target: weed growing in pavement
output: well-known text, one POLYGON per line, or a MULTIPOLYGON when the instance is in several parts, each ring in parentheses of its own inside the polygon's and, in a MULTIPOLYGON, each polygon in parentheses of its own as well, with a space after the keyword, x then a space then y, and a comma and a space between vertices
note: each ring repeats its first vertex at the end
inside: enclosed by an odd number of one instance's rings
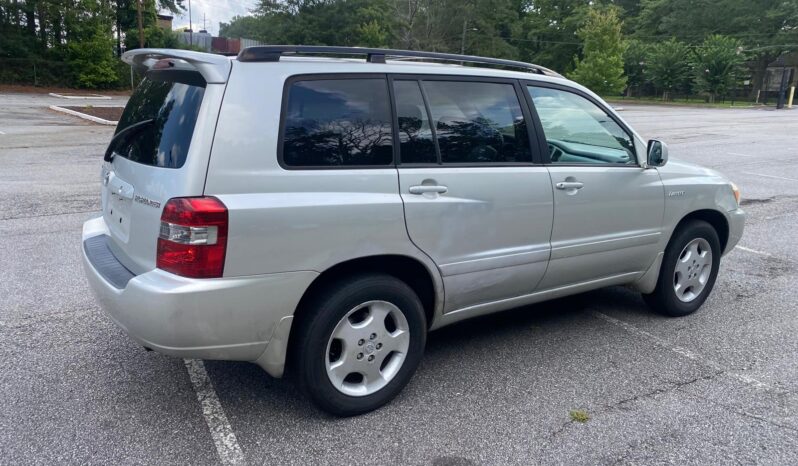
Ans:
POLYGON ((569 413, 571 420, 576 422, 583 423, 587 422, 591 418, 585 410, 571 410, 569 413))

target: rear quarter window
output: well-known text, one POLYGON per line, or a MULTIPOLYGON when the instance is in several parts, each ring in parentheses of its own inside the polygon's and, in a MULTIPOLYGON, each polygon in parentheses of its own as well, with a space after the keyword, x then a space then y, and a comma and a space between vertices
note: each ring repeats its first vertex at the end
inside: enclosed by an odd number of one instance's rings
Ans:
POLYGON ((391 116, 387 80, 379 78, 360 78, 356 79, 320 79, 295 81, 288 85, 284 117, 282 144, 282 163, 289 167, 350 167, 387 166, 393 164, 391 116))
POLYGON ((112 143, 114 154, 145 165, 168 168, 180 168, 185 163, 205 89, 205 82, 198 73, 181 71, 150 71, 133 93, 116 128, 116 134, 137 123, 153 120, 130 131, 112 143))

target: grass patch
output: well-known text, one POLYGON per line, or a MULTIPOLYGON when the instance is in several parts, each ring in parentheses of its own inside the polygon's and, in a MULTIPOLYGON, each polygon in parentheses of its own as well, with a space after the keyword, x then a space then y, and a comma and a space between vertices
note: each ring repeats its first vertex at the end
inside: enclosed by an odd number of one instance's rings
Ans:
POLYGON ((590 418, 589 414, 584 410, 572 410, 568 413, 572 421, 582 423, 586 423, 590 418))

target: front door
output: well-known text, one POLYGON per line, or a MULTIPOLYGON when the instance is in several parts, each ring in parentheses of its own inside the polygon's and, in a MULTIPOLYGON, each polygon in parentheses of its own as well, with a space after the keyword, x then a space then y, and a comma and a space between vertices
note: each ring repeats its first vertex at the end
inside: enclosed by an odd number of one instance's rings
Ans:
POLYGON ((657 254, 655 246, 661 239, 664 208, 663 185, 656 169, 645 169, 640 166, 634 138, 617 119, 587 96, 563 88, 531 86, 526 87, 543 129, 547 144, 555 213, 551 239, 552 252, 548 270, 539 288, 548 289, 602 279, 621 281, 632 279, 651 265, 657 254))
POLYGON ((393 80, 400 148, 399 185, 405 208, 406 224, 411 240, 437 263, 443 277, 446 298, 445 312, 534 292, 544 274, 548 260, 553 211, 551 186, 547 169, 533 158, 530 131, 527 125, 528 115, 519 99, 523 91, 514 81, 492 80, 480 81, 425 77, 418 79, 396 76, 393 80))

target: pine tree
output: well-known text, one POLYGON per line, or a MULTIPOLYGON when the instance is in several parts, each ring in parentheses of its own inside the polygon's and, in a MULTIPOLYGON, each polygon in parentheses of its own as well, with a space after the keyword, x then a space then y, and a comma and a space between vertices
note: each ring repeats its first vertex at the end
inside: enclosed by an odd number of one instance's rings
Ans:
POLYGON ((622 25, 617 8, 590 8, 585 22, 577 31, 577 35, 583 42, 583 59, 575 58, 576 66, 575 70, 568 77, 600 94, 618 94, 625 88, 627 79, 624 73, 624 52, 627 44, 623 39, 621 32, 622 25))

